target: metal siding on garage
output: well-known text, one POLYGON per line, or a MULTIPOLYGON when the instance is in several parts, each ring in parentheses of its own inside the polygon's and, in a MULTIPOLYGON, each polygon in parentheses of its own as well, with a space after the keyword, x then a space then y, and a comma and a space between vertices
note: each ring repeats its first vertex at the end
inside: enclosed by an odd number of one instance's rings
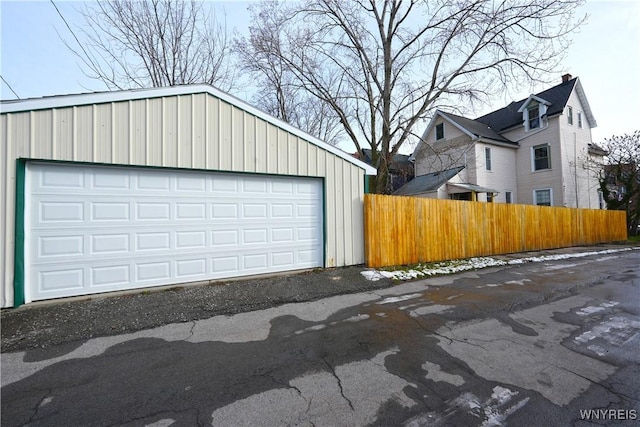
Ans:
POLYGON ((50 160, 111 165, 191 168, 218 171, 231 171, 322 178, 324 182, 325 229, 324 258, 326 267, 359 264, 364 262, 363 221, 363 182, 366 168, 362 163, 241 101, 205 85, 197 85, 134 91, 73 95, 2 103, 2 160, 1 201, 7 208, 2 211, 1 224, 3 240, 0 265, 3 269, 1 276, 2 307, 13 306, 16 160, 50 160), (358 181, 356 186, 349 184, 353 177, 358 181), (355 208, 350 214, 348 207, 351 203, 355 208), (335 212, 342 205, 344 212, 335 212))
POLYGON ((27 281, 30 285, 30 300, 38 300, 146 287, 319 267, 323 265, 322 179, 229 173, 197 172, 193 171, 30 162, 27 166, 27 244, 28 266, 27 281))

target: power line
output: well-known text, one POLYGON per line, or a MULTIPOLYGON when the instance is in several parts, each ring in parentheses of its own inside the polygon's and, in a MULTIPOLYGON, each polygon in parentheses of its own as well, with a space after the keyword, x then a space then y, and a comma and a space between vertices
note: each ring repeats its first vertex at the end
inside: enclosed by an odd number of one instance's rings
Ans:
POLYGON ((2 79, 2 80, 11 91, 16 97, 16 98, 21 99, 19 95, 15 92, 11 86, 5 79, 2 75, 0 75, 0 79, 2 79))
POLYGON ((54 0, 50 0, 51 4, 53 5, 61 19, 62 19, 68 29, 84 53, 85 56, 89 62, 90 62, 92 67, 96 68, 94 62, 85 49, 83 45, 79 40, 75 33, 68 23, 67 21, 62 14, 55 3, 54 0))

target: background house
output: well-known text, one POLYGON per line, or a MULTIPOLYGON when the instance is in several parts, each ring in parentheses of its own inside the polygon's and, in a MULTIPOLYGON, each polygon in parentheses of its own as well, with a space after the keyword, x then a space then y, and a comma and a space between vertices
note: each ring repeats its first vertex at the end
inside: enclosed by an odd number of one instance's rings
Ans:
MULTIPOLYGON (((399 154, 395 154, 389 166, 389 191, 392 192, 398 189, 414 178, 414 164, 410 159, 410 155, 399 154)), ((361 154, 357 152, 353 154, 354 157, 363 161, 370 165, 377 167, 373 164, 372 157, 372 153, 371 149, 363 149, 361 154)))
MULTIPOLYGON (((471 119, 437 110, 411 157, 415 164, 416 180, 421 176, 463 167, 460 173, 455 175, 452 183, 445 192, 435 193, 426 187, 422 192, 414 183, 413 194, 428 197, 451 198, 485 201, 585 208, 601 208, 602 204, 596 173, 586 166, 588 158, 601 158, 605 153, 592 143, 591 129, 597 125, 579 79, 566 74, 558 85, 475 119, 471 119), (465 194, 459 193, 460 184, 467 184, 469 191, 465 194)), ((401 188, 396 194, 402 194, 405 190, 401 188)))
POLYGON ((351 265, 364 263, 363 207, 365 175, 377 173, 373 167, 209 85, 188 85, 163 88, 71 95, 1 102, 0 165, 0 297, 2 307, 16 306, 25 302, 71 296, 309 268, 351 265))

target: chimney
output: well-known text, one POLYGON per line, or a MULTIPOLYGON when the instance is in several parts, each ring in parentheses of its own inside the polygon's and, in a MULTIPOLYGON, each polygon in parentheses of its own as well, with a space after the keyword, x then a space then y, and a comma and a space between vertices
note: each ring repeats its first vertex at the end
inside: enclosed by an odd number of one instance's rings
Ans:
POLYGON ((565 83, 572 79, 572 75, 568 73, 562 76, 562 82, 565 83))

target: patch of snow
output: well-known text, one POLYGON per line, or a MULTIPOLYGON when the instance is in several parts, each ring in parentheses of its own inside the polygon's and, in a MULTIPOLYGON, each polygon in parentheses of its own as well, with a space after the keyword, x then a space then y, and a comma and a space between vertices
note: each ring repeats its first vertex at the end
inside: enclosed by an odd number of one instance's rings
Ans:
MULTIPOLYGON (((440 275, 444 275, 485 268, 509 265, 516 265, 533 262, 537 263, 544 262, 570 259, 598 255, 606 255, 638 249, 639 248, 622 248, 597 251, 566 254, 561 254, 538 256, 515 259, 507 261, 489 257, 477 257, 464 260, 459 260, 448 262, 444 262, 423 266, 419 265, 410 270, 399 270, 393 271, 377 270, 373 269, 361 272, 362 275, 369 280, 376 281, 384 278, 388 278, 398 280, 407 280, 440 275)), ((563 268, 576 266, 579 264, 566 264, 556 268, 563 268)), ((601 260, 606 259, 610 259, 613 257, 602 257, 601 260)), ((520 284, 519 281, 507 282, 512 283, 520 284)), ((500 286, 495 284, 485 286, 500 286)))
POLYGON ((593 306, 585 307, 575 313, 578 315, 583 316, 594 314, 605 310, 605 309, 613 307, 619 304, 619 303, 614 301, 610 301, 601 304, 598 306, 593 306))
POLYGON ((640 321, 630 320, 623 317, 612 317, 606 321, 602 322, 591 329, 574 338, 574 341, 579 344, 586 343, 600 337, 610 344, 615 345, 619 345, 626 341, 630 337, 640 330, 640 321))
POLYGON ((479 398, 472 393, 468 392, 462 394, 454 399, 446 402, 447 408, 442 414, 434 412, 423 414, 410 420, 405 426, 437 425, 450 425, 449 419, 459 413, 467 413, 475 417, 483 420, 481 426, 486 427, 493 427, 502 426, 508 417, 521 408, 529 401, 528 397, 521 400, 510 406, 508 406, 519 393, 499 386, 496 386, 493 390, 492 396, 482 403, 479 398))
POLYGON ((603 311, 606 309, 604 307, 596 306, 588 306, 590 307, 585 307, 580 310, 576 312, 577 315, 584 316, 592 314, 603 311))
POLYGON ((591 345, 586 348, 596 353, 599 356, 604 356, 607 352, 605 349, 599 346, 595 345, 591 345))
MULTIPOLYGON (((482 423, 481 427, 487 427, 502 426, 504 421, 512 414, 525 405, 529 401, 529 397, 523 399, 511 406, 504 409, 500 407, 511 400, 512 397, 518 394, 518 392, 512 392, 506 388, 505 390, 511 393, 504 401, 498 401, 497 406, 489 405, 484 408, 485 416, 488 418, 482 423)), ((498 385, 496 388, 500 388, 498 385)), ((495 387, 494 389, 494 395, 495 393, 495 387)))
POLYGON ((505 282, 505 284, 511 284, 515 285, 524 286, 525 282, 531 282, 531 280, 529 279, 522 279, 520 280, 514 280, 505 282))
POLYGON ((378 271, 376 270, 367 270, 369 271, 364 271, 360 273, 367 279, 371 281, 377 281, 385 277, 378 271))
POLYGON ((573 263, 569 263, 571 264, 555 264, 553 265, 549 264, 545 265, 546 270, 557 270, 575 267, 579 265, 580 264, 573 263))
POLYGON ((357 322, 367 320, 371 317, 370 316, 366 314, 360 314, 353 316, 346 319, 344 320, 347 322, 357 322))
POLYGON ((519 392, 512 391, 506 388, 499 386, 495 386, 491 398, 496 401, 499 405, 503 405, 512 399, 512 397, 516 396, 519 392))
POLYGON ((415 294, 410 294, 393 297, 386 298, 383 300, 377 303, 377 304, 381 305, 399 302, 404 301, 422 296, 422 294, 417 293, 415 294))

